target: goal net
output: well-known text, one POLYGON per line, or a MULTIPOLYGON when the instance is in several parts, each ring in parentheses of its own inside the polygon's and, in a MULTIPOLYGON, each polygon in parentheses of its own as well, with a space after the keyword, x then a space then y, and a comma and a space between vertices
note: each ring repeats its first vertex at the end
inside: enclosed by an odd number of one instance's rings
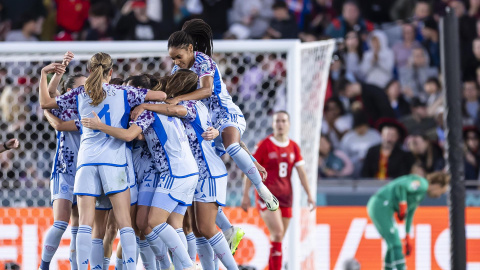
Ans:
MULTIPOLYGON (((20 264, 24 270, 38 267, 41 244, 45 232, 53 222, 53 216, 50 209, 44 208, 50 206, 49 178, 56 147, 55 133, 43 116, 43 112, 38 103, 38 83, 41 68, 53 61, 60 62, 65 51, 75 52, 75 59, 68 67, 67 74, 87 73, 86 64, 91 55, 99 51, 110 53, 114 61, 114 77, 126 78, 130 75, 145 73, 162 76, 170 73, 173 63, 168 55, 166 42, 76 42, 56 43, 0 43, 0 142, 15 137, 21 141, 19 150, 0 153, 1 171, 0 208, 0 267, 3 262, 14 261, 20 264), (4 228, 12 233, 1 233, 4 228)), ((327 77, 334 46, 333 40, 303 44, 298 41, 285 40, 281 41, 214 41, 214 59, 217 63, 235 103, 240 106, 247 122, 247 129, 242 139, 251 150, 258 141, 271 133, 271 117, 274 111, 287 110, 291 116, 291 138, 300 144, 312 194, 316 195, 317 167, 320 130, 327 77)), ((242 196, 241 170, 226 156, 229 179, 226 212, 232 222, 243 226, 247 234, 235 257, 239 264, 252 266, 264 270, 268 263, 269 243, 266 228, 254 207, 246 214, 239 207, 242 196)), ((315 269, 315 211, 309 213, 306 203, 306 196, 294 172, 294 216, 289 230, 285 253, 288 269, 315 269)), ((67 230, 61 245, 51 265, 52 269, 67 269, 68 257, 69 230, 67 230)))

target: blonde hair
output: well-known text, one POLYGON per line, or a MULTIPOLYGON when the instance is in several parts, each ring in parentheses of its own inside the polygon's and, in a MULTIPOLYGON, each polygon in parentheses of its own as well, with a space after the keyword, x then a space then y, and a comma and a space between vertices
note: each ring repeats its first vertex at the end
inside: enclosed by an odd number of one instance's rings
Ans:
POLYGON ((430 185, 437 184, 443 187, 449 184, 451 177, 449 174, 439 171, 435 172, 434 172, 427 175, 426 178, 430 185))
POLYGON ((102 79, 108 76, 109 71, 112 69, 112 60, 109 54, 100 52, 92 56, 88 63, 87 67, 90 71, 90 74, 87 79, 85 83, 85 90, 87 94, 92 100, 90 104, 93 106, 99 105, 105 98, 105 93, 102 87, 102 79))

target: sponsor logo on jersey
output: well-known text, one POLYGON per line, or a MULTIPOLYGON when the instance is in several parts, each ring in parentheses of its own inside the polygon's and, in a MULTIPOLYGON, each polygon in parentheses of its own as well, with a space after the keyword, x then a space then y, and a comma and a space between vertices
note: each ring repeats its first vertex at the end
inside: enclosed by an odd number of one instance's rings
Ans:
POLYGON ((295 158, 295 154, 294 153, 290 153, 290 158, 291 162, 294 162, 295 158))
POLYGON ((283 153, 280 155, 282 158, 287 157, 287 153, 283 153))
POLYGON ((277 153, 275 152, 270 152, 268 155, 269 159, 277 159, 278 157, 277 153))
POLYGON ((204 194, 202 194, 201 198, 206 198, 206 195, 204 194))

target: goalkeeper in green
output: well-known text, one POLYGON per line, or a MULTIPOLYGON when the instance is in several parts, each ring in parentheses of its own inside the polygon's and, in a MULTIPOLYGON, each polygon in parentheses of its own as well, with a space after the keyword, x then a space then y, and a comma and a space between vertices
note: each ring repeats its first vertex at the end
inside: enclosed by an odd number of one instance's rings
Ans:
POLYGON ((412 249, 412 245, 409 238, 409 234, 414 214, 416 209, 427 193, 429 197, 437 198, 446 192, 450 178, 448 174, 441 172, 437 172, 426 175, 426 179, 418 175, 412 174, 400 177, 395 179, 383 187, 375 194, 370 199, 367 205, 368 214, 380 234, 387 244, 387 250, 384 261, 384 270, 402 270, 406 269, 405 260, 402 250, 402 244, 398 232, 396 223, 393 217, 395 212, 399 221, 406 219, 405 224, 406 228, 405 247, 405 255, 409 255, 412 249))

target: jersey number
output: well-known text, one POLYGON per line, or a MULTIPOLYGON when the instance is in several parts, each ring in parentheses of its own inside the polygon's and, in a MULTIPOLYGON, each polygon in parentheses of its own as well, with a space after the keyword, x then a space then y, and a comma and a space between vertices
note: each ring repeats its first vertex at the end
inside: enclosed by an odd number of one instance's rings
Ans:
MULTIPOLYGON (((108 112, 109 108, 109 104, 105 104, 101 111, 98 114, 98 116, 100 119, 105 118, 105 124, 110 126, 111 125, 110 112, 108 112)), ((95 134, 97 132, 101 132, 98 130, 94 130, 95 134)), ((109 137, 108 133, 107 135, 106 133, 106 137, 109 137)))
POLYGON ((286 162, 282 162, 280 163, 279 164, 279 177, 286 177, 287 175, 288 163, 286 162))

